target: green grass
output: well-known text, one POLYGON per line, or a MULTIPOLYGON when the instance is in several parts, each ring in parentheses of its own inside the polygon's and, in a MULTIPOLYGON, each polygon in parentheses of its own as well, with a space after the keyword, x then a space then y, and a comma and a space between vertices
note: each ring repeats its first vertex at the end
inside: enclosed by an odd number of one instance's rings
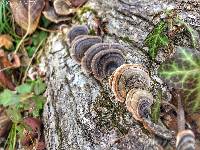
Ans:
POLYGON ((6 0, 2 0, 0 4, 0 34, 8 34, 12 35, 15 39, 17 39, 20 37, 16 35, 15 32, 14 26, 14 22, 12 18, 12 14, 10 9, 9 6, 8 2, 6 0))

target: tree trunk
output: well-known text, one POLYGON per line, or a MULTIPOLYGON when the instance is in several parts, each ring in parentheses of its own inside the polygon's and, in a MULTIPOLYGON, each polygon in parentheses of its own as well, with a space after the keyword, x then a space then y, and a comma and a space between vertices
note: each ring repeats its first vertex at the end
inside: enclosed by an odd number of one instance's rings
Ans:
MULTIPOLYGON (((45 136, 47 149, 64 150, 79 150, 122 149, 140 150, 147 149, 158 149, 157 141, 154 136, 144 131, 142 125, 135 121, 127 110, 124 104, 115 101, 115 99, 107 84, 101 84, 92 76, 84 73, 80 66, 69 56, 69 47, 66 43, 66 34, 52 34, 49 39, 46 51, 47 81, 47 89, 46 93, 47 99, 44 110, 43 117, 45 132, 45 136)), ((167 8, 179 7, 181 11, 181 16, 187 21, 200 31, 200 4, 185 2, 178 0, 175 3, 174 0, 148 0, 89 0, 88 6, 97 11, 99 16, 108 21, 107 26, 108 34, 103 37, 104 42, 117 42, 122 44, 128 49, 127 58, 127 63, 140 63, 149 68, 151 63, 145 49, 143 49, 143 42, 145 38, 154 26, 157 20, 152 21, 153 16, 158 12, 167 8)), ((157 87, 161 86, 166 95, 166 90, 159 79, 157 87)), ((93 24, 92 16, 88 15, 88 25, 93 24)), ((152 75, 152 78, 157 78, 156 75, 152 75)), ((156 88, 151 92, 156 93, 156 88)), ((149 70, 151 73, 155 70, 149 70)))

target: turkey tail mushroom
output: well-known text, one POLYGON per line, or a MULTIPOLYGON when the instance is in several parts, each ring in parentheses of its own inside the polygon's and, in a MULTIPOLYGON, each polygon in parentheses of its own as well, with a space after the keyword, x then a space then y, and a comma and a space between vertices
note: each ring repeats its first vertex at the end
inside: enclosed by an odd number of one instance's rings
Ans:
POLYGON ((144 117, 146 119, 149 119, 150 114, 151 110, 150 108, 154 101, 153 97, 148 91, 139 89, 131 89, 128 93, 126 99, 126 106, 129 112, 131 112, 134 118, 139 121, 143 121, 144 117))
POLYGON ((124 102, 126 98, 126 96, 129 91, 130 90, 134 88, 144 89, 148 89, 150 86, 150 80, 151 80, 149 76, 148 71, 146 71, 142 65, 136 64, 124 64, 115 70, 115 71, 112 75, 109 80, 109 84, 117 100, 121 102, 124 102))
POLYGON ((52 22, 57 23, 65 21, 69 21, 71 18, 67 16, 69 15, 58 15, 55 11, 54 7, 50 6, 47 8, 42 12, 45 18, 52 22))
POLYGON ((122 50, 120 51, 123 52, 125 51, 125 48, 121 45, 117 43, 98 43, 94 45, 89 48, 85 53, 83 58, 82 59, 81 63, 83 70, 84 70, 88 73, 92 73, 92 69, 91 66, 92 60, 95 55, 101 51, 105 50, 114 49, 122 50))
POLYGON ((77 37, 81 35, 88 35, 89 34, 89 30, 87 26, 85 25, 75 25, 77 26, 73 26, 69 31, 67 35, 68 40, 68 44, 71 45, 72 41, 77 37))
POLYGON ((156 135, 165 139, 171 139, 172 137, 172 136, 171 132, 167 129, 163 127, 152 122, 150 116, 151 111, 151 107, 154 101, 154 99, 152 95, 148 91, 140 89, 131 89, 128 93, 126 99, 126 106, 129 112, 131 112, 134 118, 142 123, 146 129, 156 135))
POLYGON ((76 60, 77 63, 81 63, 81 59, 83 58, 84 54, 91 46, 102 42, 102 39, 100 37, 96 36, 94 36, 86 35, 82 37, 77 39, 73 40, 70 50, 71 57, 75 60, 76 60))
POLYGON ((195 137, 194 133, 190 130, 184 130, 179 132, 178 131, 176 142, 176 149, 179 150, 195 150, 195 137))
POLYGON ((75 10, 76 9, 72 8, 71 3, 69 0, 54 0, 54 3, 53 4, 56 14, 61 15, 68 15, 75 12, 75 10))
POLYGON ((116 49, 108 49, 110 50, 105 50, 101 51, 94 56, 92 60, 91 66, 92 72, 94 76, 97 80, 101 81, 109 76, 120 66, 125 63, 125 59, 122 52, 120 50, 116 49))

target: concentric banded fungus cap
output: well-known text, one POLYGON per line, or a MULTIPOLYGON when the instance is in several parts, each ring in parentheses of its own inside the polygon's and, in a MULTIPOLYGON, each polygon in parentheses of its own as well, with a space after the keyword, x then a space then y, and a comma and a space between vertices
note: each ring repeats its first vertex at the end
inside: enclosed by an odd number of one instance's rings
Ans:
POLYGON ((125 64, 116 69, 116 70, 112 75, 109 80, 109 84, 115 96, 117 101, 124 102, 126 97, 126 96, 130 89, 137 88, 144 89, 148 89, 150 86, 150 80, 151 80, 149 76, 148 71, 146 71, 142 65, 136 64, 125 64))
POLYGON ((78 38, 78 39, 73 41, 70 50, 71 57, 77 61, 79 63, 80 63, 82 58, 83 58, 84 54, 91 46, 95 44, 103 42, 102 41, 102 39, 100 37, 96 36, 91 36, 88 35, 84 36, 82 38, 78 38))
POLYGON ((154 100, 152 95, 148 91, 139 89, 131 89, 128 93, 126 99, 126 106, 129 112, 131 112, 133 116, 136 120, 142 121, 144 119, 149 119, 151 110, 151 105, 153 104, 154 100))
POLYGON ((54 5, 55 12, 59 15, 68 15, 75 12, 75 9, 72 8, 71 3, 69 0, 54 0, 53 7, 54 5))
POLYGON ((70 17, 66 16, 62 15, 64 16, 58 16, 60 15, 56 14, 55 9, 52 7, 48 7, 47 9, 42 12, 46 19, 50 20, 51 22, 58 23, 63 21, 67 21, 71 19, 70 17))
POLYGON ((96 44, 90 47, 85 53, 84 57, 82 59, 81 64, 83 69, 88 73, 92 73, 92 70, 91 65, 93 57, 98 53, 103 50, 105 50, 116 49, 121 50, 122 54, 123 53, 125 52, 125 48, 121 45, 117 43, 100 43, 96 44))
POLYGON ((131 112, 134 118, 142 123, 146 129, 156 135, 165 139, 171 139, 172 137, 171 131, 166 128, 156 124, 151 121, 150 115, 151 111, 151 107, 154 101, 152 94, 145 90, 139 89, 131 89, 128 93, 126 99, 126 106, 129 112, 131 112))
POLYGON ((120 66, 125 63, 125 60, 123 54, 120 50, 116 49, 110 49, 108 50, 103 50, 98 53, 94 56, 92 60, 91 65, 92 72, 94 76, 96 79, 101 81, 109 76, 120 66))
POLYGON ((179 132, 177 136, 176 147, 177 150, 195 150, 195 138, 194 133, 190 130, 184 130, 180 132, 179 132))
POLYGON ((83 35, 88 35, 89 34, 89 30, 87 26, 85 25, 76 25, 78 26, 73 26, 69 31, 67 35, 68 39, 68 44, 70 45, 74 39, 78 36, 83 35))

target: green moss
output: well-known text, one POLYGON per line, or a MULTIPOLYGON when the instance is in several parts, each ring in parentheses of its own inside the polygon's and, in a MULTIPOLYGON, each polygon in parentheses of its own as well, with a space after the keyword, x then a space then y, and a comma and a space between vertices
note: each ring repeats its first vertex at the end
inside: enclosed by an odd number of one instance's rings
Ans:
POLYGON ((117 102, 113 102, 108 95, 108 93, 106 92, 102 92, 101 96, 97 98, 97 99, 94 105, 94 109, 97 114, 96 118, 95 119, 97 126, 102 132, 106 132, 111 130, 115 128, 122 134, 127 134, 130 127, 132 123, 130 123, 131 116, 130 115, 127 111, 124 105, 117 102))
POLYGON ((94 29, 90 29, 89 32, 90 35, 96 35, 95 30, 94 29))
POLYGON ((97 12, 95 10, 88 6, 86 6, 79 8, 79 9, 73 19, 76 21, 77 21, 81 24, 83 24, 87 22, 88 20, 88 19, 83 17, 84 14, 89 13, 93 14, 93 15, 97 16, 97 12))
POLYGON ((120 37, 121 40, 126 43, 132 43, 132 40, 127 36, 123 37, 120 37))
POLYGON ((97 15, 97 12, 95 10, 88 6, 85 6, 81 8, 80 11, 80 15, 82 15, 88 12, 91 12, 95 15, 97 15))

